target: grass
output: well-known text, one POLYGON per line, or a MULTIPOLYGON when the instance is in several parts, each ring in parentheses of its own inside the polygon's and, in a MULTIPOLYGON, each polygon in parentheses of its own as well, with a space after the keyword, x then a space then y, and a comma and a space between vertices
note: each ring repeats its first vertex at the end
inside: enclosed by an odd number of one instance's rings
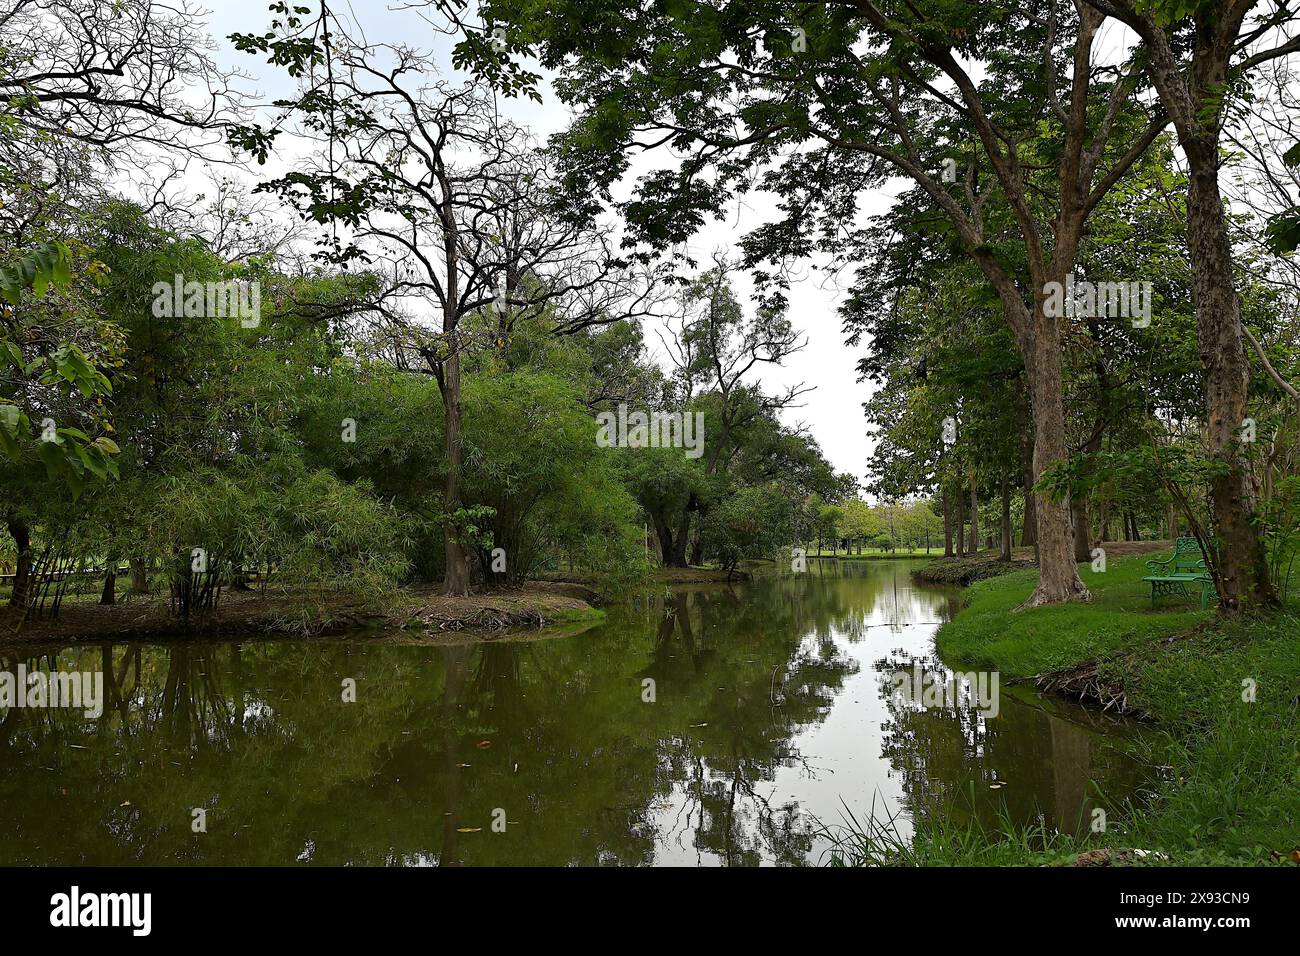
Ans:
POLYGON ((935 557, 943 554, 942 547, 928 549, 920 548, 899 548, 892 551, 884 550, 863 549, 862 553, 826 550, 819 556, 814 549, 808 549, 807 558, 826 557, 837 557, 841 560, 886 560, 900 558, 914 558, 935 557))
POLYGON ((859 819, 845 806, 841 825, 822 826, 820 832, 830 843, 824 862, 831 867, 862 866, 1015 866, 1031 861, 1038 863, 1065 863, 1073 861, 1084 847, 1072 836, 1044 827, 1040 824, 1018 825, 1004 813, 995 827, 989 827, 976 819, 960 825, 942 816, 932 816, 910 836, 902 832, 897 816, 876 817, 874 809, 869 817, 859 819))
POLYGON ((1080 573, 1093 595, 1092 602, 1049 606, 1025 612, 1014 611, 1030 594, 1037 581, 1037 568, 1018 571, 975 583, 967 593, 967 607, 938 633, 938 646, 946 658, 1000 671, 1006 677, 1025 677, 1069 667, 1125 649, 1137 647, 1186 630, 1213 617, 1213 611, 1200 612, 1199 603, 1170 597, 1160 598, 1155 610, 1151 608, 1150 585, 1140 579, 1148 573, 1143 558, 1111 560, 1105 572, 1093 572, 1089 566, 1081 566, 1080 573))
MULTIPOLYGON (((967 608, 938 632, 937 643, 946 661, 999 670, 1005 678, 1041 674, 1094 662, 1104 682, 1122 688, 1128 703, 1164 730, 1149 741, 1148 761, 1162 771, 1148 803, 1116 809, 1107 832, 1085 847, 1154 850, 1146 861, 1191 865, 1251 865, 1291 860, 1300 847, 1300 612, 1293 600, 1283 611, 1235 622, 1220 621, 1193 602, 1164 598, 1158 610, 1151 611, 1143 558, 1113 560, 1105 573, 1081 572, 1095 599, 1090 603, 1016 611, 1035 585, 1036 572, 1017 572, 981 582, 970 589, 967 608)), ((849 824, 845 859, 863 863, 1025 865, 1053 862, 1086 845, 1010 827, 952 833, 941 820, 924 825, 904 854, 876 824, 849 824)))

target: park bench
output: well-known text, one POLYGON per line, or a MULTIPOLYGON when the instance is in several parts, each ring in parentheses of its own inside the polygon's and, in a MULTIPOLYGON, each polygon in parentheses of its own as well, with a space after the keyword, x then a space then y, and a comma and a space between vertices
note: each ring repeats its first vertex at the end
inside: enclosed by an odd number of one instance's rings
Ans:
POLYGON ((1151 583, 1151 595, 1153 608, 1158 597, 1164 595, 1180 595, 1189 599, 1193 596, 1188 591, 1188 586, 1199 587, 1202 611, 1206 608, 1210 597, 1217 598, 1217 592, 1205 564, 1198 541, 1193 537, 1179 537, 1176 542, 1174 553, 1167 558, 1146 561, 1146 568, 1153 573, 1142 579, 1151 583))

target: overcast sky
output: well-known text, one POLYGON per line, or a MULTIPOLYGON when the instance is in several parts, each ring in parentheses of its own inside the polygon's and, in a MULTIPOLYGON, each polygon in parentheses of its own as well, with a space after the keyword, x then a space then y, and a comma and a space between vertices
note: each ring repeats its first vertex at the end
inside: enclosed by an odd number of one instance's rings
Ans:
MULTIPOLYGON (((770 392, 803 382, 816 388, 802 399, 802 407, 786 412, 787 425, 806 424, 835 469, 863 478, 870 446, 862 406, 869 394, 867 385, 857 382, 856 365, 862 350, 846 348, 836 309, 843 293, 826 275, 809 267, 802 269, 803 279, 795 283, 789 295, 791 320, 807 339, 806 349, 788 359, 783 368, 763 367, 758 376, 770 392)), ((266 0, 221 0, 208 16, 209 29, 217 45, 216 57, 223 66, 236 67, 256 77, 254 88, 268 98, 292 92, 289 78, 256 58, 236 52, 226 37, 233 32, 262 32, 270 21, 266 0)), ((351 14, 371 42, 401 42, 433 52, 452 76, 448 42, 412 12, 395 9, 382 2, 352 3, 351 14)), ((706 262, 714 250, 733 250, 738 238, 774 214, 769 195, 753 192, 741 203, 733 204, 725 221, 709 223, 698 235, 689 250, 697 261, 706 262)), ((564 105, 546 89, 543 104, 502 100, 502 112, 529 128, 541 139, 568 126, 570 115, 564 105)), ((664 357, 653 322, 645 328, 647 346, 663 361, 664 357)), ((638 172, 670 160, 666 154, 658 160, 637 162, 638 172)), ((882 193, 867 212, 878 212, 888 204, 888 197, 882 193)), ((747 277, 736 285, 747 303, 751 289, 747 277)), ((265 176, 275 171, 275 166, 251 170, 249 176, 265 176)))

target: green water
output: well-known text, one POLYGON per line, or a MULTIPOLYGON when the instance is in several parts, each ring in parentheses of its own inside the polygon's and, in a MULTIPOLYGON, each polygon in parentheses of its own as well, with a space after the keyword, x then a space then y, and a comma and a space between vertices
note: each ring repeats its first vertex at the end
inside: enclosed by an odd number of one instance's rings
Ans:
MULTIPOLYGON (((1099 790, 1114 800, 1132 793, 1144 776, 1128 753, 1133 730, 1083 710, 1002 686, 997 717, 986 719, 970 706, 916 708, 892 695, 891 675, 919 660, 934 673, 933 631, 959 608, 959 592, 919 587, 908 576, 913 563, 878 561, 727 587, 677 589, 649 602, 610 609, 606 624, 571 636, 434 646, 408 637, 227 643, 141 644, 63 648, 26 665, 105 672, 112 705, 97 720, 69 710, 10 708, 0 720, 0 863, 11 864, 704 865, 821 862, 828 846, 817 830, 840 823, 846 806, 859 816, 924 813, 1033 820, 1073 831, 1087 824, 1099 790), (194 808, 206 810, 206 832, 194 833, 194 808), (346 679, 356 681, 356 702, 343 701, 346 679)), ((9 653, 0 666, 13 672, 20 659, 9 653)))

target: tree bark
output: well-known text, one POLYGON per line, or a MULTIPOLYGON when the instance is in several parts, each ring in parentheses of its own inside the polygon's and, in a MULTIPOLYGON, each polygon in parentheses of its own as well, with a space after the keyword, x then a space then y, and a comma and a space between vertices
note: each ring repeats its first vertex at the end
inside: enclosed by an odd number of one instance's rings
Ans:
POLYGON ((1074 528, 1074 553, 1076 562, 1086 562, 1091 560, 1091 522, 1088 503, 1086 496, 1081 496, 1073 501, 1071 505, 1074 528))
POLYGON ((469 573, 468 556, 451 517, 461 508, 459 489, 459 480, 462 464, 460 356, 453 343, 451 354, 443 363, 440 379, 445 418, 445 442, 447 457, 447 473, 444 489, 444 507, 448 523, 444 530, 444 593, 450 596, 466 596, 469 592, 469 573))
POLYGON ((32 554, 30 530, 26 524, 10 516, 6 521, 7 530, 15 542, 16 548, 15 574, 11 596, 9 603, 11 607, 26 608, 31 584, 32 554))
POLYGON ((1004 472, 1001 478, 1001 498, 1002 502, 1001 523, 1000 560, 1008 561, 1012 559, 1011 491, 1009 478, 1004 472))
POLYGON ((1035 546, 1037 542, 1037 530, 1035 496, 1032 490, 1034 483, 1033 458, 1033 441, 1031 432, 1027 432, 1022 440, 1024 515, 1021 542, 1021 546, 1035 546))
POLYGON ((143 558, 130 558, 132 581, 131 592, 139 594, 145 594, 149 592, 149 581, 146 563, 143 558))
POLYGON ((944 540, 944 556, 948 558, 954 557, 952 517, 951 510, 951 495, 949 489, 945 486, 942 493, 944 540))
POLYGON ((956 557, 962 558, 966 555, 965 538, 965 521, 963 488, 959 486, 956 495, 956 516, 954 534, 956 545, 956 557))
MULTIPOLYGON (((1059 332, 1056 321, 1044 314, 1044 291, 1038 296, 1034 317, 1034 331, 1029 344, 1032 358, 1025 362, 1031 383, 1034 424, 1034 473, 1037 480, 1050 467, 1067 459, 1059 332)), ((1025 604, 1026 608, 1072 600, 1088 600, 1091 596, 1079 575, 1074 556, 1074 537, 1068 500, 1052 500, 1048 495, 1037 495, 1035 503, 1040 574, 1038 585, 1025 604)), ((1058 280, 1064 282, 1063 272, 1058 280)))
POLYGON ((1269 575, 1264 544, 1254 522, 1253 492, 1242 453, 1240 431, 1247 416, 1249 373, 1240 320, 1240 301, 1234 285, 1232 252, 1218 184, 1217 137, 1209 142, 1183 142, 1190 173, 1187 234, 1193 277, 1201 358, 1204 371, 1207 409, 1207 436, 1210 456, 1228 467, 1211 477, 1211 501, 1219 543, 1217 556, 1221 609, 1232 614, 1250 605, 1273 606, 1279 603, 1269 575))
POLYGON ((979 507, 977 486, 974 471, 972 467, 971 476, 970 501, 970 552, 975 555, 980 550, 979 529, 979 507))
POLYGON ((110 606, 115 604, 115 587, 116 579, 115 562, 111 563, 106 571, 103 587, 99 604, 102 605, 110 606))

